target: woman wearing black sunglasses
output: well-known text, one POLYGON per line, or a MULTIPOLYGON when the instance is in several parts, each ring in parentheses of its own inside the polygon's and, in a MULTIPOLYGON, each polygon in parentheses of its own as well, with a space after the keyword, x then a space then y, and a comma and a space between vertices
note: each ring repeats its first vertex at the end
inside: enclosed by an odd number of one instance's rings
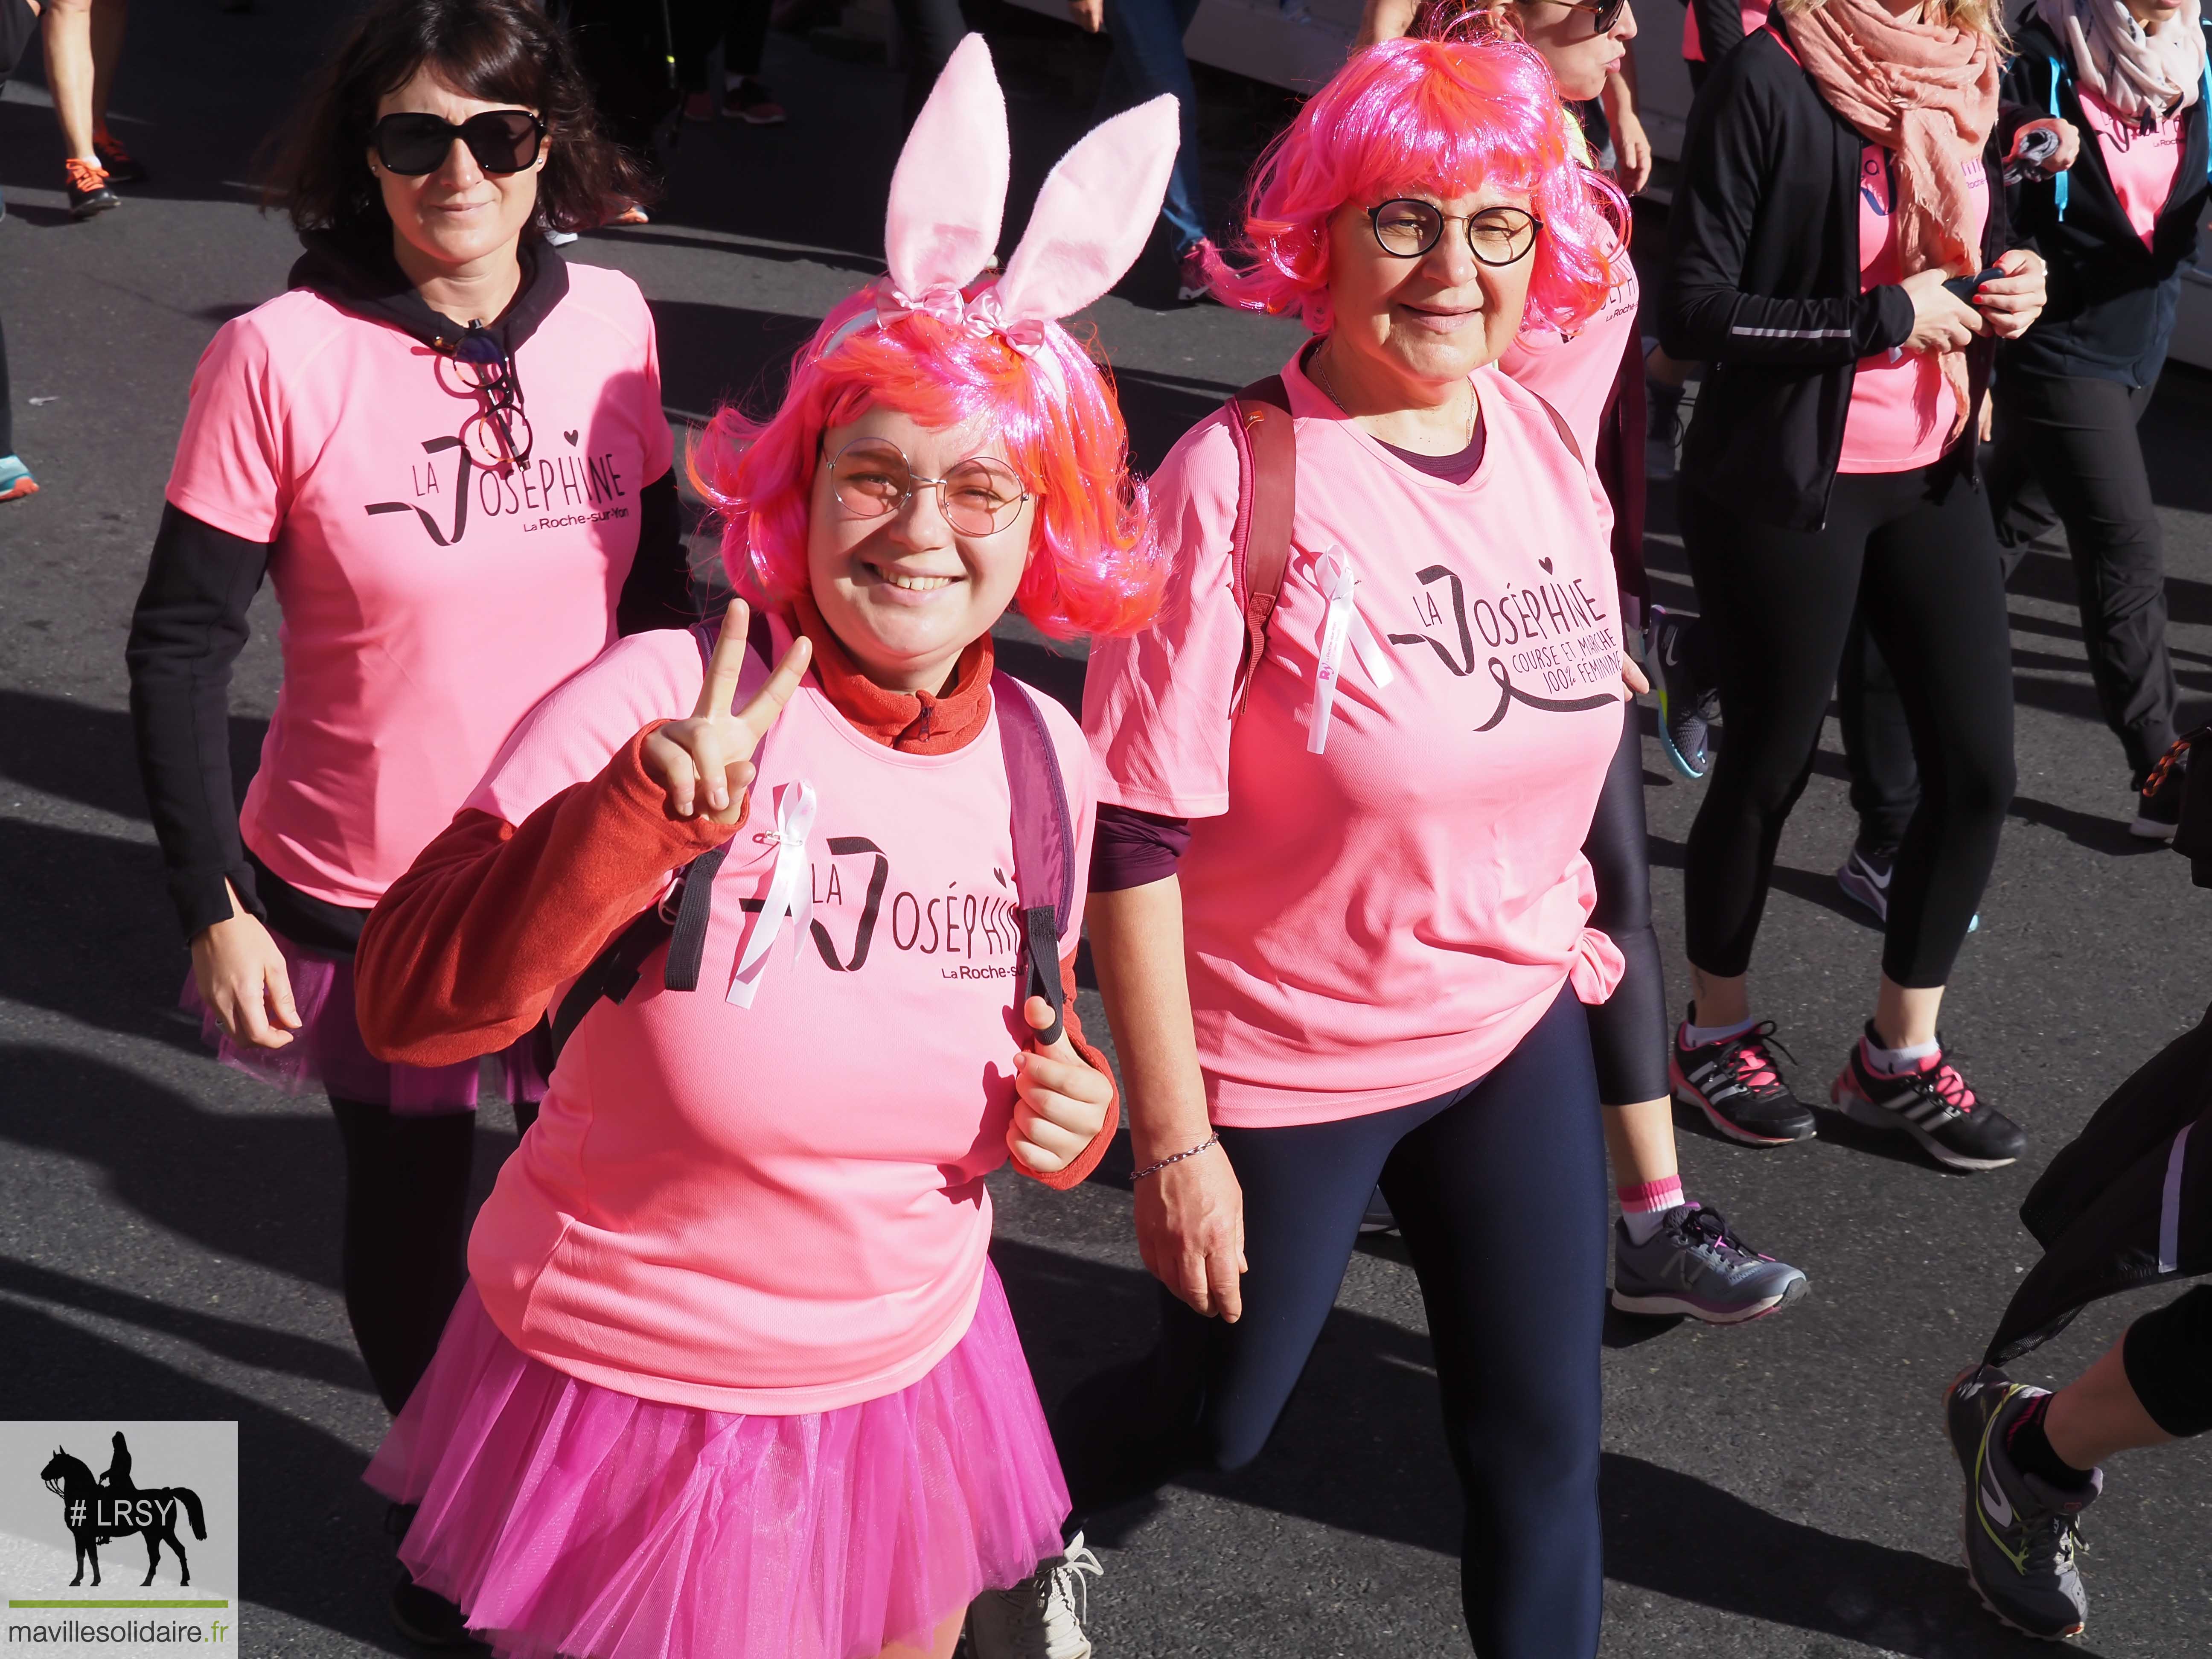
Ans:
MULTIPOLYGON (((272 185, 307 245, 285 294, 224 326, 201 360, 128 653, 141 766, 192 964, 191 993, 228 1062, 329 1090, 346 1158, 343 1281, 349 1316, 376 1389, 395 1411, 422 1374, 462 1284, 477 1069, 388 1066, 368 1056, 353 1018, 352 950, 369 908, 461 805, 520 716, 617 635, 685 620, 690 600, 651 315, 627 276, 563 261, 538 231, 596 223, 605 200, 638 193, 632 169, 603 138, 563 34, 526 0, 383 0, 365 15, 307 102, 272 185), (246 609, 265 579, 277 590, 283 678, 257 775, 238 806, 226 746, 230 666, 247 639, 246 609)), ((452 1611, 403 1582, 393 1608, 410 1635, 449 1633, 452 1611)), ((542 1086, 527 1043, 505 1055, 508 1097, 526 1118, 542 1086)))

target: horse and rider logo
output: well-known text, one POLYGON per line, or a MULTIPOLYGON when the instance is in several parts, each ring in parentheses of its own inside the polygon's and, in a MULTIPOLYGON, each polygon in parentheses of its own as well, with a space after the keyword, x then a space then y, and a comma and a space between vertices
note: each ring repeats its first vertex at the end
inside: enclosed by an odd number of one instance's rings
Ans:
POLYGON ((191 1583, 185 1553, 174 1528, 180 1509, 198 1540, 208 1537, 201 1501, 196 1492, 185 1487, 140 1488, 132 1482, 131 1453, 122 1431, 112 1435, 113 1449, 106 1474, 96 1478, 86 1464, 58 1446, 40 1474, 46 1486, 62 1498, 64 1521, 76 1543, 76 1573, 71 1587, 82 1585, 88 1564, 94 1587, 101 1583, 96 1547, 118 1538, 141 1534, 147 1546, 149 1564, 141 1588, 152 1584, 164 1542, 174 1553, 185 1587, 191 1583))

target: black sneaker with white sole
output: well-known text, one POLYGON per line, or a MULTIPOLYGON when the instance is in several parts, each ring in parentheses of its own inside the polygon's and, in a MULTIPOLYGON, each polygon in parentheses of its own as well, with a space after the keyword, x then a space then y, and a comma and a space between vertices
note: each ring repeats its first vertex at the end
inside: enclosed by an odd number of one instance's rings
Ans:
POLYGON ((2024 1129, 1977 1097, 1941 1047, 1909 1073, 1897 1074, 1877 1070, 1867 1054, 1874 1036, 1870 1025, 1854 1046, 1846 1065, 1832 1086, 1831 1101, 1856 1122, 1912 1136, 1930 1156, 1948 1167, 1972 1171, 1997 1169, 2015 1162, 2027 1146, 2024 1129))
POLYGON ((1714 1042, 1693 1046, 1687 1042, 1688 1024, 1679 1028, 1669 1050, 1669 1078, 1676 1099, 1703 1112, 1714 1128, 1731 1139, 1752 1146, 1775 1146, 1812 1138, 1817 1133, 1814 1114, 1783 1082, 1771 1048, 1783 1047, 1773 1040, 1775 1023, 1765 1020, 1714 1042))
POLYGON ((2136 814, 2130 827, 2132 836, 2148 840, 2171 841, 2178 831, 2181 815, 2190 744, 2185 741, 2172 745, 2136 788, 2136 814))

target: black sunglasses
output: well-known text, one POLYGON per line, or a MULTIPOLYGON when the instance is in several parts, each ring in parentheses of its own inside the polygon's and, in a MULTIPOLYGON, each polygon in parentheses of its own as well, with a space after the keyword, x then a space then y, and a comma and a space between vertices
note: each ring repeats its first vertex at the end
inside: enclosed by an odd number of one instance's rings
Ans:
POLYGON ((484 112, 458 125, 428 112, 396 112, 379 119, 373 131, 374 146, 385 168, 396 174, 412 177, 430 173, 444 164, 456 139, 463 142, 480 168, 487 174, 510 174, 529 168, 536 161, 547 129, 543 119, 526 110, 507 109, 484 112))
POLYGON ((1602 35, 1610 32, 1618 22, 1627 4, 1627 0, 1559 0, 1571 9, 1587 10, 1594 13, 1594 35, 1602 35))

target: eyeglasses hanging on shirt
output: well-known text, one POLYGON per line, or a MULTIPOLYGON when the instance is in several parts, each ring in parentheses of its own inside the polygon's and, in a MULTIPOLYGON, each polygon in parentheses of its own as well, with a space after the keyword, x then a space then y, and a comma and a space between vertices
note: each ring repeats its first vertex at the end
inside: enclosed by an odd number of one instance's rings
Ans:
POLYGON ((460 385, 478 398, 481 407, 465 422, 459 436, 477 465, 499 471, 508 465, 526 465, 531 459, 532 432, 523 407, 522 392, 513 360, 496 337, 477 320, 459 341, 447 348, 460 385))

